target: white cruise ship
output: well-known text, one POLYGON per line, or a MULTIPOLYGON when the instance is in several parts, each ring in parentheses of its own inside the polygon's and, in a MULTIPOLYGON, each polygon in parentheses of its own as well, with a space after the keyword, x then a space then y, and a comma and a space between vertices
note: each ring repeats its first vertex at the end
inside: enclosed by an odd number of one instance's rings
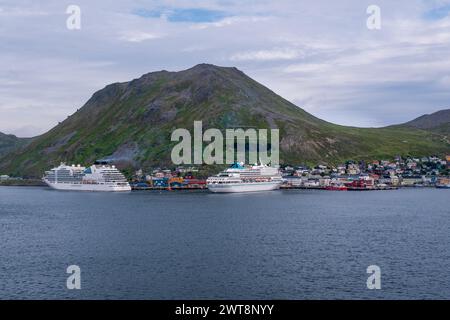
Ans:
POLYGON ((246 167, 241 163, 235 163, 229 168, 215 176, 207 178, 207 186, 210 191, 215 192, 244 192, 267 191, 278 189, 283 181, 278 169, 262 165, 255 165, 250 167, 246 167))
POLYGON ((61 165, 46 172, 43 178, 44 182, 51 187, 58 190, 69 190, 92 191, 130 191, 131 188, 124 175, 114 166, 102 164, 95 164, 86 168, 79 165, 75 166, 76 165, 68 166, 61 162, 61 165))

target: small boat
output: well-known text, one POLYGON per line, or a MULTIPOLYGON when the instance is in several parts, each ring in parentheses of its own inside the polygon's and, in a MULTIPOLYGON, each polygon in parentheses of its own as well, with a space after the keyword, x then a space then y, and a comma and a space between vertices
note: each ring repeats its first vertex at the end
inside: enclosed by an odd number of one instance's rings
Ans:
POLYGON ((450 178, 446 177, 440 177, 436 184, 436 188, 445 189, 450 189, 450 178))
POLYGON ((330 185, 325 187, 325 190, 334 191, 346 191, 349 189, 346 186, 342 185, 330 185))

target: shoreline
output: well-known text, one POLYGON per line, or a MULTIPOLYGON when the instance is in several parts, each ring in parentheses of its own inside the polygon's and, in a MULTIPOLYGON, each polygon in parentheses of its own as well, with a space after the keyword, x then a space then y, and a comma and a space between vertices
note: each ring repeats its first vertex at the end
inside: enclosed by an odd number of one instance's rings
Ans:
POLYGON ((40 180, 34 179, 29 179, 19 180, 11 179, 9 180, 1 181, 0 184, 0 186, 9 186, 28 187, 38 187, 47 186, 45 183, 40 180))
MULTIPOLYGON (((279 190, 310 190, 335 191, 389 191, 403 189, 439 189, 435 186, 394 186, 384 187, 362 188, 349 188, 346 190, 328 190, 324 187, 312 187, 292 186, 286 185, 280 187, 279 190)), ((0 187, 46 187, 51 188, 48 185, 39 180, 12 180, 8 181, 4 181, 0 182, 0 187)), ((165 187, 132 187, 132 191, 208 191, 208 187, 173 187, 169 188, 165 187)))

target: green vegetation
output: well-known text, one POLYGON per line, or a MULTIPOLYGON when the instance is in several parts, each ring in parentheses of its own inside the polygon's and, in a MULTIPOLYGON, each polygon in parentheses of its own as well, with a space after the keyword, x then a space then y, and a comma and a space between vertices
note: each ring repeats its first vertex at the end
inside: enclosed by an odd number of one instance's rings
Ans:
POLYGON ((0 157, 18 149, 26 145, 32 139, 26 138, 19 138, 13 135, 10 135, 4 134, 0 132, 0 157))
POLYGON ((120 168, 130 172, 135 168, 148 168, 154 166, 172 166, 170 155, 174 143, 169 141, 172 131, 177 128, 192 130, 194 120, 203 120, 203 129, 214 128, 224 129, 242 126, 260 128, 280 128, 281 163, 313 163, 322 162, 331 164, 351 159, 363 159, 388 158, 397 155, 405 156, 440 155, 450 153, 450 145, 445 135, 441 132, 401 126, 376 129, 339 126, 316 118, 271 91, 234 68, 225 68, 208 65, 199 65, 191 69, 179 72, 157 72, 147 74, 138 79, 125 83, 114 83, 95 93, 83 107, 47 133, 35 138, 25 147, 12 152, 0 159, 0 173, 26 177, 40 177, 44 171, 62 162, 87 165, 100 158, 114 159, 120 168))

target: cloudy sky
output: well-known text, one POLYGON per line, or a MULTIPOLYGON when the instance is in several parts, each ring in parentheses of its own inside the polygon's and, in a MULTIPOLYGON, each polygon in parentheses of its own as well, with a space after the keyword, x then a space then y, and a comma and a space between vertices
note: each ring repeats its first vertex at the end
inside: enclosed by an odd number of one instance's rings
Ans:
POLYGON ((0 131, 24 137, 44 133, 85 103, 94 92, 113 82, 130 80, 148 72, 162 70, 179 71, 200 63, 211 63, 223 66, 235 66, 282 96, 316 116, 335 123, 358 126, 380 126, 407 121, 419 115, 450 107, 450 0, 342 0, 338 1, 264 0, 221 0, 213 1, 191 0, 146 1, 140 0, 114 1, 99 0, 93 1, 38 1, 0 0, 0 131), (366 25, 368 5, 381 7, 381 30, 369 30, 366 25), (81 30, 69 30, 65 22, 70 15, 65 12, 70 4, 81 8, 81 30))

